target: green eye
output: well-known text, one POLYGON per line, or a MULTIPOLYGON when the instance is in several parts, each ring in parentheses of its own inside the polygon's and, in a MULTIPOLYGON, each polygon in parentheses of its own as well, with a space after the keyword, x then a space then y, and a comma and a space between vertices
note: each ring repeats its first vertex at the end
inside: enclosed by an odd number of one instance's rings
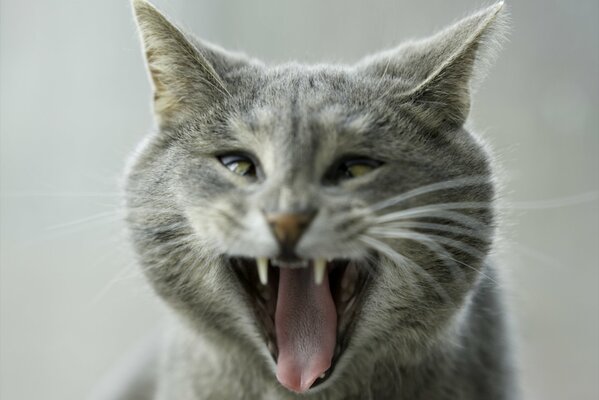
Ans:
POLYGON ((245 156, 241 155, 233 154, 235 155, 225 155, 218 157, 221 163, 228 169, 232 172, 236 174, 241 176, 254 177, 256 176, 256 169, 254 164, 251 159, 245 156))
POLYGON ((345 179, 355 178, 363 176, 371 172, 380 166, 383 163, 370 159, 351 159, 344 162, 340 164, 339 168, 340 178, 345 179))
POLYGON ((372 171, 375 167, 371 165, 363 164, 356 164, 347 167, 347 175, 351 177, 359 177, 364 175, 372 171))

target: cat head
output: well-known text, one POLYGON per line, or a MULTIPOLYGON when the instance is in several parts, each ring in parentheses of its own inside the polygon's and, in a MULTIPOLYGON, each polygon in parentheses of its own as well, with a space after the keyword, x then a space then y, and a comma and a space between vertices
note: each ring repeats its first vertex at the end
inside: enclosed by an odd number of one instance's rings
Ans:
POLYGON ((480 141, 463 127, 469 113, 472 85, 502 29, 502 2, 462 20, 428 39, 408 42, 399 47, 366 58, 354 65, 270 65, 195 39, 182 32, 146 1, 134 0, 134 6, 153 89, 157 129, 141 144, 127 173, 128 225, 145 273, 159 294, 195 328, 222 344, 256 357, 268 377, 295 391, 323 390, 340 383, 339 376, 362 376, 375 369, 375 360, 392 351, 398 365, 417 361, 452 331, 482 270, 493 240, 493 180, 489 159, 480 141))

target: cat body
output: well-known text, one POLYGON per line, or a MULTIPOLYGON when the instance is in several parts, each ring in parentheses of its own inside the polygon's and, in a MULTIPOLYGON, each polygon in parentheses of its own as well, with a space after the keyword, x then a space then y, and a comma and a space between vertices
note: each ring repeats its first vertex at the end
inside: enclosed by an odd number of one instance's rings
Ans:
POLYGON ((322 399, 499 400, 516 398, 509 334, 495 267, 489 260, 495 237, 495 178, 483 142, 464 128, 470 105, 471 83, 502 25, 502 4, 494 5, 425 40, 413 42, 367 58, 352 66, 286 64, 273 67, 186 36, 145 0, 134 0, 133 4, 154 89, 154 110, 159 128, 142 143, 127 171, 127 218, 132 239, 145 275, 176 316, 167 336, 154 385, 139 388, 154 399, 322 399))

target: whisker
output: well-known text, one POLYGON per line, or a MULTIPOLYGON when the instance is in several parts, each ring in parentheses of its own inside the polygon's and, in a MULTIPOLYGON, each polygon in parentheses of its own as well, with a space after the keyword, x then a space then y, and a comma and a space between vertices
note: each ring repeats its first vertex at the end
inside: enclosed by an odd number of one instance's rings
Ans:
POLYGON ((445 219, 453 221, 477 230, 484 231, 489 229, 488 225, 473 217, 471 217, 462 213, 448 210, 440 210, 433 207, 426 206, 412 209, 405 210, 381 216, 375 218, 375 223, 385 223, 403 221, 413 217, 428 217, 445 219))
POLYGON ((103 212, 89 216, 76 220, 71 221, 51 226, 44 228, 47 230, 54 230, 67 228, 94 221, 103 219, 109 222, 115 219, 120 218, 120 212, 122 211, 116 210, 109 211, 103 212))
POLYGON ((123 193, 115 192, 12 192, 0 194, 0 197, 10 198, 29 197, 119 197, 123 196, 123 193))
POLYGON ((94 305, 98 303, 116 284, 129 279, 136 278, 141 276, 141 272, 137 267, 137 261, 132 261, 119 270, 115 276, 106 283, 98 292, 91 301, 91 304, 94 305))
POLYGON ((422 234, 411 231, 412 232, 397 230, 388 230, 372 228, 369 232, 376 233, 379 237, 394 238, 404 238, 402 239, 419 238, 422 240, 433 240, 435 241, 457 249, 469 254, 480 259, 485 259, 485 254, 471 246, 460 241, 437 235, 431 234, 422 234))
POLYGON ((401 194, 376 203, 370 207, 371 210, 376 211, 398 204, 406 200, 417 196, 435 191, 471 186, 482 184, 490 184, 488 176, 471 176, 469 177, 461 178, 438 182, 416 188, 401 194))
POLYGON ((536 201, 517 201, 509 203, 503 207, 499 204, 499 208, 503 208, 523 210, 539 210, 557 208, 572 206, 588 203, 599 200, 599 191, 593 191, 572 196, 536 201))
POLYGON ((388 228, 417 228, 430 230, 442 232, 453 233, 470 237, 475 238, 479 238, 482 232, 473 229, 452 225, 414 221, 410 220, 402 221, 393 224, 388 224, 383 227, 388 228))
POLYGON ((486 256, 486 254, 471 246, 461 241, 433 234, 427 234, 426 236, 446 245, 457 249, 473 256, 479 259, 484 259, 486 256))
POLYGON ((427 243, 432 244, 434 243, 432 250, 440 248, 442 256, 471 269, 481 274, 496 284, 498 283, 492 278, 488 276, 478 269, 465 262, 456 259, 442 246, 437 243, 441 242, 448 246, 456 248, 477 257, 481 259, 485 258, 485 255, 472 247, 462 242, 452 239, 430 234, 424 234, 412 231, 397 230, 393 231, 384 231, 373 228, 368 232, 374 235, 380 235, 383 237, 399 238, 416 241, 426 246, 427 243))
MULTIPOLYGON (((481 270, 476 268, 471 265, 460 260, 459 260, 452 258, 455 262, 460 264, 478 273, 482 276, 489 280, 494 284, 499 286, 499 282, 481 270)), ((483 261, 483 266, 487 265, 487 261, 483 261)))
POLYGON ((388 213, 377 217, 378 221, 382 222, 386 222, 389 220, 393 220, 396 216, 401 217, 404 215, 410 215, 411 212, 418 212, 422 210, 446 210, 469 209, 488 209, 494 205, 490 202, 451 202, 449 203, 442 203, 428 204, 426 205, 388 213))
MULTIPOLYGON (((398 230, 393 231, 399 235, 395 238, 401 238, 414 241, 423 245, 443 259, 444 263, 449 269, 455 280, 459 279, 463 281, 465 277, 464 273, 456 264, 450 253, 442 246, 434 240, 427 240, 424 235, 412 231, 398 230), (453 261, 448 266, 447 262, 449 261, 453 261), (456 268, 457 270, 459 276, 456 276, 456 268)), ((380 232, 375 228, 371 228, 368 232, 376 236, 380 232)), ((382 237, 390 237, 385 234, 388 230, 382 232, 382 237)))
POLYGON ((455 304, 445 289, 435 280, 433 276, 418 264, 409 258, 399 253, 386 244, 376 239, 363 234, 360 239, 360 240, 374 249, 380 252, 395 262, 400 266, 407 266, 411 267, 411 270, 418 273, 434 288, 437 293, 446 303, 455 304))

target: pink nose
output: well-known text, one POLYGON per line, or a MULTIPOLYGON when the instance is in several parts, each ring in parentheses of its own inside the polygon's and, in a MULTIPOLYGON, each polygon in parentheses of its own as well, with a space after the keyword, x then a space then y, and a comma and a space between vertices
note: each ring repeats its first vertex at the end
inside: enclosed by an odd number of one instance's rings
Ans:
POLYGON ((311 212, 293 213, 265 213, 265 217, 270 226, 275 237, 279 243, 282 254, 292 254, 297 243, 312 221, 317 211, 309 211, 311 212))

